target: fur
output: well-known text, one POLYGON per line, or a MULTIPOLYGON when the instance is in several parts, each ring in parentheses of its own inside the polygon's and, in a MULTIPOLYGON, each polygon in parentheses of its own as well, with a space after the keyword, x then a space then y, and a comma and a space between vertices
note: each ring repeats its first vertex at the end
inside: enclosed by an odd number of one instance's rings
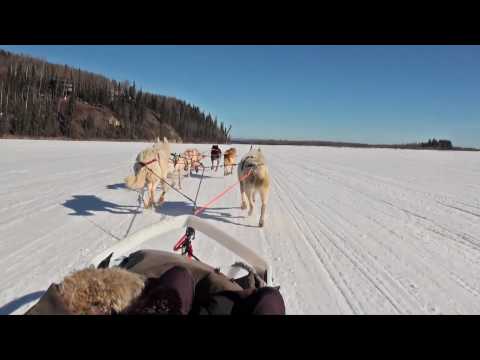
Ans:
POLYGON ((201 161, 202 161, 205 156, 198 150, 196 149, 188 149, 181 155, 186 159, 186 163, 185 170, 187 172, 187 176, 192 174, 192 169, 194 169, 198 174, 198 172, 200 165, 203 169, 204 166, 201 161))
POLYGON ((221 149, 217 146, 219 145, 213 145, 211 151, 211 170, 219 171, 218 170, 218 168, 220 165, 221 149), (218 153, 216 154, 214 154, 215 148, 218 153))
POLYGON ((234 148, 230 148, 224 152, 224 176, 229 175, 233 173, 233 168, 236 162, 236 149, 234 148))
POLYGON ((135 174, 125 178, 125 183, 128 188, 137 190, 138 189, 142 189, 146 183, 148 190, 148 200, 143 202, 147 209, 155 204, 155 191, 160 182, 163 191, 160 197, 158 205, 161 205, 164 201, 164 197, 168 189, 168 188, 161 180, 166 181, 168 175, 171 170, 169 167, 170 147, 168 141, 165 137, 162 143, 158 141, 151 147, 144 150, 138 154, 133 169, 135 174), (157 160, 145 166, 140 163, 147 163, 153 160, 157 160))
POLYGON ((188 172, 188 162, 186 158, 183 154, 172 154, 173 158, 172 157, 169 161, 169 172, 171 172, 174 176, 178 176, 178 181, 179 189, 182 189, 181 183, 182 171, 188 172))
POLYGON ((259 191, 262 203, 261 208, 261 213, 259 223, 260 228, 264 226, 266 209, 270 188, 270 178, 268 168, 264 156, 260 149, 251 149, 248 153, 244 155, 238 166, 238 178, 240 179, 251 171, 251 175, 242 181, 240 181, 240 189, 242 201, 241 208, 249 210, 248 215, 252 216, 256 193, 259 191))
POLYGON ((79 315, 83 314, 88 315, 108 315, 114 313, 119 313, 123 311, 141 295, 145 285, 145 278, 140 275, 118 268, 97 269, 93 268, 88 268, 76 272, 66 277, 59 286, 60 294, 69 311, 75 314, 79 315))

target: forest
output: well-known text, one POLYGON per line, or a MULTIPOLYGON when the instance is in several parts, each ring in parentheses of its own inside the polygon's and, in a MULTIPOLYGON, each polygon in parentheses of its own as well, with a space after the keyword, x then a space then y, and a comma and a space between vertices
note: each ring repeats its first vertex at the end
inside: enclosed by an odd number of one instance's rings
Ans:
POLYGON ((205 114, 196 106, 175 98, 151 93, 137 89, 135 82, 114 80, 65 65, 54 64, 28 56, 0 50, 0 137, 58 138, 79 139, 100 139, 151 140, 157 137, 165 137, 174 142, 207 142, 226 143, 230 141, 231 126, 227 129, 226 125, 210 114, 205 114))

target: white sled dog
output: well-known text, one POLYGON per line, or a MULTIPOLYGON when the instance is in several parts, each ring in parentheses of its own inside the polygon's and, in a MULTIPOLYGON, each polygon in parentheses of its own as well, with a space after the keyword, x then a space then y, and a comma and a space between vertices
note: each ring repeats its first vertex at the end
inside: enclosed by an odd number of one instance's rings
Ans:
POLYGON ((168 188, 163 181, 167 181, 167 176, 169 172, 170 145, 165 137, 162 143, 158 141, 151 147, 140 152, 137 156, 133 169, 135 175, 129 176, 125 178, 126 186, 131 189, 142 189, 147 183, 148 193, 148 200, 144 202, 145 208, 149 208, 153 205, 155 205, 155 191, 159 183, 161 182, 162 192, 159 201, 156 205, 161 206, 165 200, 164 198, 168 188))
POLYGON ((265 214, 270 188, 270 181, 269 172, 263 154, 260 149, 253 150, 252 147, 249 152, 242 158, 238 166, 238 176, 239 180, 246 176, 251 170, 251 174, 240 182, 240 189, 242 201, 241 206, 242 209, 249 209, 248 215, 251 216, 253 212, 253 208, 256 193, 259 192, 260 194, 262 204, 261 209, 261 214, 258 226, 263 227, 265 220, 265 214))

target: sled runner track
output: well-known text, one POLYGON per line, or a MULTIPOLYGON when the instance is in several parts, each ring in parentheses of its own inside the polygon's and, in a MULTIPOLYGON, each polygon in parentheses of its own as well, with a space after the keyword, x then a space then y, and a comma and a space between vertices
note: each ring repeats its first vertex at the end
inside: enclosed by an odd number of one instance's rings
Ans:
MULTIPOLYGON (((275 186, 275 190, 280 190, 281 194, 283 195, 291 201, 290 205, 294 207, 296 211, 289 210, 288 201, 286 204, 284 199, 279 201, 281 201, 284 209, 286 209, 293 220, 298 231, 308 248, 314 251, 317 263, 326 271, 329 279, 342 296, 345 302, 352 313, 359 313, 363 312, 360 302, 356 299, 353 291, 345 280, 340 275, 339 271, 335 267, 334 262, 327 260, 327 259, 331 258, 323 247, 320 242, 316 244, 322 249, 320 251, 308 238, 305 233, 306 229, 310 236, 315 236, 312 232, 311 228, 303 221, 302 216, 296 216, 299 212, 291 198, 287 194, 280 184, 280 183, 274 176, 273 179, 275 186), (338 275, 340 279, 336 279, 338 275)), ((279 196, 279 199, 282 199, 283 196, 279 196)))
POLYGON ((379 176, 375 176, 370 174, 342 166, 338 164, 333 165, 329 162, 320 164, 318 168, 316 167, 304 168, 304 170, 320 175, 325 179, 325 177, 329 179, 333 176, 337 182, 341 182, 346 185, 345 179, 362 179, 362 181, 358 181, 359 184, 366 184, 373 182, 379 185, 402 191, 408 193, 412 193, 418 195, 426 199, 430 198, 433 200, 446 200, 459 203, 463 205, 475 208, 480 209, 478 206, 459 201, 454 197, 445 193, 436 193, 423 189, 416 188, 412 185, 389 178, 379 176), (343 175, 344 172, 348 175, 343 175))
MULTIPOLYGON (((394 204, 393 203, 377 197, 363 191, 355 188, 341 181, 337 182, 343 185, 356 194, 360 194, 366 197, 366 200, 371 200, 375 201, 379 203, 384 203, 394 208, 404 212, 407 214, 414 216, 418 218, 426 221, 431 222, 437 227, 442 227, 442 225, 435 223, 431 220, 426 217, 413 212, 411 210, 405 209, 394 204)), ((476 247, 475 242, 471 241, 470 243, 476 247)), ((463 239, 469 236, 459 236, 463 239)))
MULTIPOLYGON (((340 251, 354 263, 385 297, 391 304, 397 312, 401 312, 400 308, 414 308, 418 307, 418 303, 401 306, 394 299, 392 293, 397 293, 397 298, 400 294, 402 300, 408 303, 410 294, 405 289, 390 273, 388 270, 383 267, 379 266, 378 262, 374 259, 374 255, 369 252, 367 247, 359 249, 356 243, 360 233, 354 224, 333 208, 321 202, 323 207, 319 206, 319 204, 309 199, 314 206, 320 209, 322 215, 316 219, 323 227, 334 236, 328 237, 337 248, 340 251), (350 233, 341 234, 346 228, 354 228, 350 233), (336 242, 334 239, 341 240, 336 242), (336 223, 337 226, 332 226, 336 223)), ((300 191, 300 188, 296 188, 300 191)))
MULTIPOLYGON (((452 279, 459 283, 461 286, 469 291, 476 297, 478 296, 478 292, 473 288, 467 284, 460 278, 453 273, 449 273, 452 279)), ((318 216, 321 219, 328 216, 329 213, 335 212, 338 217, 333 218, 334 220, 338 218, 338 219, 342 218, 341 214, 336 211, 334 207, 330 207, 327 209, 322 209, 319 206, 320 211, 316 212, 323 215, 318 216), (326 214, 325 216, 322 214, 326 214)), ((335 226, 335 229, 345 229, 346 224, 339 223, 338 226, 335 226)), ((297 190, 301 192, 302 186, 297 184, 292 191, 297 190)), ((309 198, 308 194, 304 198, 310 200, 310 202, 317 204, 309 198)), ((384 201, 383 202, 388 204, 388 205, 392 206, 394 205, 388 202, 384 201)), ((421 219, 428 221, 428 219, 422 216, 421 219)), ((476 244, 466 244, 475 246, 476 251, 476 244)), ((461 237, 465 239, 467 237, 463 236, 461 237)), ((298 197, 297 201, 302 198, 298 197)), ((320 203, 325 204, 322 200, 320 203)), ((450 242, 453 240, 449 238, 450 242)), ((314 194, 310 194, 310 198, 311 196, 314 194)), ((347 225, 349 222, 347 220, 347 225)), ((377 237, 372 237, 375 239, 377 237)), ((354 189, 351 190, 354 191, 354 189)))
MULTIPOLYGON (((326 240, 333 246, 335 250, 340 252, 353 266, 353 271, 361 273, 370 283, 390 304, 395 311, 395 312, 400 313, 400 309, 393 298, 385 288, 382 280, 378 277, 374 279, 368 267, 360 260, 358 251, 357 253, 354 248, 350 247, 348 252, 344 247, 339 244, 342 242, 342 237, 323 222, 315 221, 318 226, 315 231, 309 221, 304 221, 304 226, 306 226, 315 239, 318 244, 320 244, 326 240), (315 232, 319 232, 323 235, 321 239, 315 232)), ((311 217, 306 213, 302 213, 302 218, 311 217)), ((294 200, 291 196, 287 195, 291 198, 292 204, 296 207, 294 200)), ((303 197, 296 197, 297 201, 302 201, 303 197)), ((311 219, 312 223, 316 219, 311 219)), ((295 208, 299 211, 301 211, 299 208, 295 208)), ((373 266, 371 262, 369 266, 373 266)))
MULTIPOLYGON (((349 189, 357 195, 365 196, 365 200, 377 202, 379 204, 386 204, 390 207, 396 210, 403 212, 408 215, 414 217, 420 221, 419 225, 423 226, 426 230, 432 231, 432 224, 434 228, 440 228, 452 234, 452 236, 460 238, 455 242, 456 244, 460 243, 464 245, 477 250, 480 249, 480 245, 473 238, 473 240, 466 234, 461 235, 461 234, 452 233, 449 229, 431 220, 427 217, 416 213, 412 211, 398 206, 388 201, 374 197, 369 194, 362 191, 356 191, 355 188, 349 187, 349 189), (425 225, 427 222, 429 226, 425 225)), ((375 208, 379 211, 386 215, 391 217, 393 215, 390 213, 378 208, 375 208)), ((453 240, 450 236, 445 238, 449 240, 453 240)), ((446 237, 442 234, 437 231, 435 232, 440 235, 446 237)), ((376 206, 373 203, 372 206, 376 206)))
MULTIPOLYGON (((339 224, 335 228, 340 229, 344 229, 349 226, 354 224, 350 223, 345 217, 334 208, 324 204, 327 207, 323 208, 319 207, 317 203, 310 200, 313 204, 321 209, 322 217, 327 218, 332 218, 331 221, 343 219, 344 223, 339 222, 339 224), (334 218, 329 214, 335 214, 334 218)), ((411 296, 410 289, 399 284, 392 276, 389 272, 382 268, 376 268, 374 260, 367 269, 376 269, 374 274, 379 274, 383 273, 387 276, 386 279, 390 279, 392 285, 395 293, 400 294, 403 292, 405 298, 411 296)), ((458 283, 461 287, 472 293, 477 298, 480 293, 470 286, 452 272, 447 270, 441 263, 438 264, 434 264, 446 271, 446 275, 454 281, 458 283)), ((386 245, 381 242, 379 242, 376 236, 370 236, 374 240, 386 250, 390 251, 386 245)), ((372 254, 368 253, 368 248, 365 248, 364 251, 367 258, 368 259, 372 260, 372 254)), ((350 252, 354 255, 364 253, 361 251, 357 251, 355 252, 350 252)), ((412 308, 419 307, 420 303, 416 302, 412 308)), ((350 247, 355 247, 354 242, 350 242, 350 247)), ((434 282, 435 282, 434 276, 428 280, 434 282)), ((372 220, 383 226, 382 224, 373 218, 372 220)), ((381 280, 377 279, 377 283, 382 284, 381 280)), ((441 277, 445 280, 447 279, 439 274, 437 276, 441 277)), ((358 235, 352 235, 349 237, 358 237, 358 235)), ((348 235, 347 238, 343 237, 344 241, 349 238, 348 235)), ((421 251, 422 249, 417 248, 416 251, 421 251)), ((296 188, 301 192, 301 187, 296 188)), ((442 287, 439 283, 440 288, 442 287)))

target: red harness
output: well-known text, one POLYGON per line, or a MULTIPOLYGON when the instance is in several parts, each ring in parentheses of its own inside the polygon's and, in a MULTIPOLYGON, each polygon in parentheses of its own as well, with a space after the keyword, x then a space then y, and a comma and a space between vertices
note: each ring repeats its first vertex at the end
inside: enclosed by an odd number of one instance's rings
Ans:
POLYGON ((141 165, 143 166, 141 167, 146 166, 157 161, 157 159, 152 159, 154 160, 151 160, 145 163, 141 162, 138 163, 141 165))

